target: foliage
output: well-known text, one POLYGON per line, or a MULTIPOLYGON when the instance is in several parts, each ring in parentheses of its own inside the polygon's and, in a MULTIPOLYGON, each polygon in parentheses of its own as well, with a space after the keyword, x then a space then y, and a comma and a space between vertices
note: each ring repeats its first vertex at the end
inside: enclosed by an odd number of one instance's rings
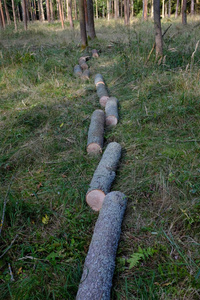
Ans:
POLYGON ((126 261, 130 264, 129 269, 131 269, 137 265, 138 265, 138 263, 142 260, 148 259, 150 257, 154 255, 154 254, 158 251, 150 247, 146 248, 148 249, 142 249, 140 246, 138 249, 138 252, 132 254, 128 260, 126 261))

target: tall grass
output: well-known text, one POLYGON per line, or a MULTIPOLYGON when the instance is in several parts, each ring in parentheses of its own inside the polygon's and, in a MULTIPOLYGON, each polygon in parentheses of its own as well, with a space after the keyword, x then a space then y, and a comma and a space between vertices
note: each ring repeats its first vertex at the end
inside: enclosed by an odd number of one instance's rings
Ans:
MULTIPOLYGON (((122 144, 123 155, 112 190, 119 190, 125 193, 129 199, 117 256, 117 260, 111 299, 198 299, 200 291, 199 236, 200 211, 199 116, 200 92, 199 75, 200 63, 199 58, 200 50, 195 48, 200 37, 196 21, 189 20, 189 25, 183 28, 179 21, 169 20, 163 22, 163 28, 167 28, 170 21, 173 25, 165 36, 164 47, 165 58, 159 66, 153 54, 147 64, 145 63, 154 42, 153 27, 152 22, 143 23, 139 20, 134 20, 128 29, 121 22, 97 20, 96 27, 98 40, 90 43, 89 52, 93 46, 101 50, 100 59, 88 61, 93 76, 96 72, 102 73, 109 88, 110 94, 120 100, 120 122, 115 129, 105 129, 105 146, 113 140, 122 144), (137 255, 139 247, 144 250, 152 249, 154 255, 140 259, 134 267, 130 268, 129 260, 133 254, 137 255)), ((0 172, 1 196, 0 217, 3 212, 3 206, 7 193, 7 203, 1 237, 1 254, 11 245, 0 261, 0 288, 3 299, 74 299, 76 294, 85 257, 88 249, 97 215, 88 208, 85 202, 85 193, 99 159, 88 157, 86 153, 86 140, 91 113, 99 106, 93 80, 83 83, 73 77, 73 68, 80 56, 78 23, 72 33, 68 27, 62 31, 59 24, 36 24, 30 24, 27 33, 21 29, 15 34, 11 26, 1 33, 0 66, 1 115, 0 120, 0 172), (12 281, 8 265, 10 263, 15 281, 12 281)))

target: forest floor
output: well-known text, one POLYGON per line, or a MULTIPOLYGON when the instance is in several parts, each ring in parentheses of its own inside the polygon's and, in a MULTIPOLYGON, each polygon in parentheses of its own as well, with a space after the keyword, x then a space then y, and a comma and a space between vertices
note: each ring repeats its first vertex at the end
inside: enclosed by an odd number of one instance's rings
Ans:
MULTIPOLYGON (((111 96, 118 97, 120 104, 120 121, 116 127, 105 131, 105 147, 109 142, 116 141, 122 145, 123 153, 112 190, 119 190, 127 195, 128 201, 116 262, 111 299, 200 299, 200 140, 200 45, 197 44, 200 39, 199 21, 188 19, 188 25, 183 27, 179 21, 172 18, 162 21, 163 31, 172 24, 164 39, 164 59, 159 65, 155 60, 155 54, 145 63, 154 42, 154 33, 152 20, 144 23, 137 19, 133 20, 130 27, 125 27, 121 21, 96 20, 97 40, 89 42, 88 52, 95 48, 101 50, 100 57, 88 62, 93 76, 97 73, 101 73, 105 79, 111 96)), ((0 179, 1 190, 0 219, 5 206, 5 215, 0 240, 0 294, 3 299, 74 299, 78 288, 84 261, 91 239, 93 230, 98 214, 92 211, 85 202, 85 194, 100 157, 92 158, 86 154, 86 145, 88 129, 92 112, 99 107, 93 77, 88 82, 83 82, 73 76, 73 68, 82 53, 80 49, 79 24, 75 23, 75 29, 71 31, 68 23, 63 31, 59 23, 50 24, 37 22, 29 25, 28 31, 24 33, 22 23, 17 33, 12 26, 0 33, 0 179)))

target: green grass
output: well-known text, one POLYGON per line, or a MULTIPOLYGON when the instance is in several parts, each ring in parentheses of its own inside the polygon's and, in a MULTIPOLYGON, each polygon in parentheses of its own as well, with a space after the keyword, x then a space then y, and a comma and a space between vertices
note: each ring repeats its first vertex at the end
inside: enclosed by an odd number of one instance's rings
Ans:
MULTIPOLYGON (((2 216, 4 200, 7 194, 6 212, 1 236, 0 253, 11 247, 0 260, 0 293, 4 299, 75 299, 85 257, 87 253, 97 215, 85 204, 85 194, 99 159, 88 157, 86 153, 86 143, 91 114, 99 105, 93 81, 83 82, 73 77, 73 68, 81 54, 78 22, 73 33, 67 26, 63 31, 58 23, 49 25, 36 23, 29 25, 28 31, 24 32, 21 26, 16 34, 11 26, 1 33, 0 54, 0 146, 0 174, 1 194, 0 217, 2 216), (15 281, 11 280, 8 265, 10 263, 15 281)), ((172 26, 165 37, 164 48, 165 59, 160 65, 156 64, 154 53, 146 65, 146 60, 154 42, 153 25, 150 21, 146 24, 137 19, 132 22, 130 28, 126 28, 120 20, 116 23, 98 20, 96 27, 98 40, 90 43, 89 51, 94 47, 101 50, 100 59, 88 61, 92 74, 102 73, 109 88, 110 94, 120 100, 120 121, 116 128, 105 130, 105 146, 112 141, 120 142, 124 150, 112 190, 120 190, 128 196, 128 205, 122 229, 122 233, 118 251, 111 299, 199 299, 200 291, 199 227, 200 223, 200 161, 199 109, 200 105, 199 61, 200 47, 192 60, 192 54, 200 37, 196 21, 189 20, 187 27, 182 27, 179 20, 163 21, 162 25, 165 30, 172 21, 172 26), (153 255, 141 256, 136 265, 130 269, 130 259, 137 256, 138 249, 142 249, 145 254, 151 248, 153 255)))

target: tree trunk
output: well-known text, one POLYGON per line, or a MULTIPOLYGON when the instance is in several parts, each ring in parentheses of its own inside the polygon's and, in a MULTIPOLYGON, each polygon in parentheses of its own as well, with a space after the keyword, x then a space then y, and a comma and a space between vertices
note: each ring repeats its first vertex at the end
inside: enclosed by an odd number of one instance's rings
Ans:
POLYGON ((114 7, 115 15, 115 19, 117 19, 117 1, 119 0, 114 0, 114 7))
POLYGON ((15 11, 14 0, 12 0, 12 5, 13 17, 14 21, 15 31, 17 31, 17 27, 16 16, 15 11))
POLYGON ((99 98, 99 103, 100 101, 101 106, 105 107, 106 105, 107 100, 108 102, 109 96, 109 95, 103 78, 101 74, 97 74, 95 77, 95 83, 97 91, 97 94, 99 98))
POLYGON ((153 4, 154 0, 151 0, 151 16, 152 20, 154 17, 154 13, 153 4))
POLYGON ((87 47, 87 37, 86 30, 85 15, 85 11, 84 0, 79 0, 79 19, 80 25, 81 41, 82 44, 81 47, 83 49, 87 47))
POLYGON ((5 21, 3 9, 1 0, 0 1, 0 8, 1 20, 2 28, 5 29, 5 21))
POLYGON ((77 5, 76 0, 74 0, 74 10, 75 20, 79 19, 78 18, 77 13, 77 5))
POLYGON ((124 0, 124 23, 125 25, 129 25, 129 0, 124 0))
POLYGON ((24 29, 27 30, 27 15, 26 4, 26 0, 22 0, 22 5, 23 15, 24 29))
POLYGON ((101 209, 103 201, 104 201, 105 195, 109 193, 112 183, 114 180, 116 175, 116 171, 119 160, 121 156, 121 145, 115 142, 111 142, 113 143, 109 143, 95 171, 89 187, 88 191, 86 195, 86 201, 91 208, 96 211, 98 211, 101 209))
POLYGON ((62 27, 64 30, 64 23, 62 9, 62 5, 61 0, 58 0, 58 5, 59 15, 62 27))
POLYGON ((44 15, 43 2, 42 0, 38 0, 39 2, 41 14, 41 19, 39 20, 43 22, 45 19, 44 15))
POLYGON ((178 16, 179 2, 179 0, 177 0, 176 9, 175 14, 175 18, 179 17, 178 16))
POLYGON ((187 0, 183 0, 182 5, 182 24, 185 25, 187 24, 187 17, 186 10, 187 0))
POLYGON ((194 0, 191 0, 191 16, 194 16, 194 0))
POLYGON ((120 192, 111 192, 106 197, 99 215, 97 222, 96 222, 92 239, 87 256, 85 260, 81 281, 76 298, 76 300, 106 300, 110 299, 110 294, 115 266, 115 260, 121 231, 121 227, 127 203, 126 196, 120 192))
POLYGON ((47 20, 50 24, 51 19, 50 16, 50 9, 49 0, 46 0, 46 12, 47 16, 47 20))
POLYGON ((107 19, 110 20, 111 6, 111 0, 107 0, 107 19))
MULTIPOLYGON (((131 18, 133 18, 134 14, 134 2, 135 1, 131 0, 131 18)), ((121 4, 122 6, 122 1, 121 4)))
POLYGON ((53 4, 53 0, 50 0, 50 8, 51 22, 55 21, 54 20, 54 13, 53 4))
POLYGON ((165 0, 163 0, 162 3, 162 17, 164 20, 165 16, 165 0))
POLYGON ((172 17, 171 16, 171 0, 168 0, 168 18, 172 17))
POLYGON ((156 53, 156 57, 163 56, 163 43, 161 27, 160 16, 160 0, 154 0, 154 23, 155 35, 156 53))
POLYGON ((147 19, 147 6, 148 0, 143 0, 143 20, 146 21, 147 19))
POLYGON ((95 0, 96 8, 96 19, 98 19, 98 0, 95 0))
POLYGON ((74 27, 72 15, 72 0, 69 0, 68 3, 68 19, 70 24, 70 28, 73 29, 74 27))
POLYGON ((19 8, 19 4, 20 6, 19 2, 17 6, 17 11, 18 21, 20 24, 21 20, 19 8))
POLYGON ((88 133, 87 148, 87 152, 90 154, 97 154, 102 153, 103 144, 104 140, 104 128, 105 118, 105 114, 103 110, 97 109, 99 110, 95 110, 92 115, 89 129, 88 133))
POLYGON ((8 9, 6 2, 6 0, 4 0, 4 7, 6 15, 7 23, 9 26, 11 23, 11 22, 8 9))
POLYGON ((105 109, 106 117, 106 125, 109 126, 113 126, 117 124, 118 122, 119 117, 118 114, 118 99, 114 97, 110 97, 107 102, 106 105, 105 109))
POLYGON ((94 17, 93 4, 93 0, 87 0, 87 6, 88 22, 88 36, 92 39, 94 39, 96 36, 95 28, 94 23, 94 17))

